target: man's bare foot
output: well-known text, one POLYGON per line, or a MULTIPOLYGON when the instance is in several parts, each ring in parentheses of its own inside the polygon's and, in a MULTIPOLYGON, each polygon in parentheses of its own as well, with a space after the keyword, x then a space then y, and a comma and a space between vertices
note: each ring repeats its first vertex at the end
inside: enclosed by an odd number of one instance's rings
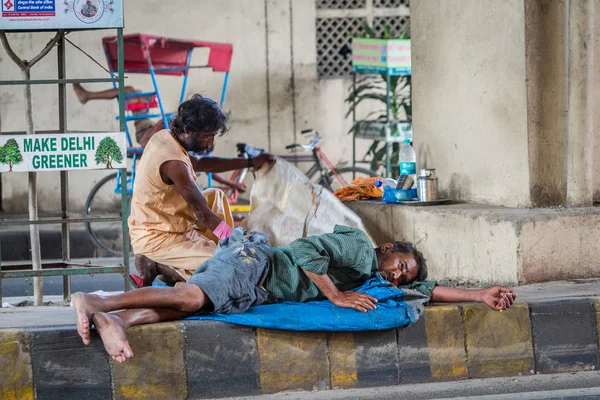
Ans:
POLYGON ((106 350, 113 360, 117 362, 122 363, 134 356, 125 334, 125 329, 122 320, 116 315, 100 312, 96 312, 93 317, 93 321, 100 335, 106 350))
POLYGON ((76 293, 72 295, 73 305, 77 313, 77 327, 78 333, 82 339, 83 343, 86 345, 90 343, 90 327, 93 316, 98 310, 97 306, 98 302, 101 298, 95 295, 82 293, 76 293))
POLYGON ((87 92, 79 83, 73 83, 73 88, 79 100, 82 104, 84 104, 88 101, 88 97, 87 92))

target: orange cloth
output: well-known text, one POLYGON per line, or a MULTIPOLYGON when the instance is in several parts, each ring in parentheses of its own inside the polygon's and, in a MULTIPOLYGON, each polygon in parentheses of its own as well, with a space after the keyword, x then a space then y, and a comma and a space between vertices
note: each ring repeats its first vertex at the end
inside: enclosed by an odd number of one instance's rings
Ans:
POLYGON ((378 177, 359 177, 343 188, 337 190, 333 193, 340 201, 354 201, 372 199, 380 199, 383 195, 383 189, 375 186, 375 181, 384 179, 378 177))
MULTIPOLYGON (((131 202, 131 213, 128 221, 132 246, 135 253, 144 255, 156 262, 175 268, 180 275, 187 279, 201 263, 213 256, 218 240, 211 230, 198 222, 190 207, 182 196, 176 192, 175 186, 165 184, 160 175, 160 166, 167 161, 176 160, 184 162, 188 168, 190 173, 194 178, 194 170, 188 154, 172 136, 169 130, 161 130, 151 137, 136 170, 134 190, 131 202)), ((209 208, 232 228, 234 227, 233 219, 227 199, 223 192, 217 189, 207 189, 203 193, 209 208)))

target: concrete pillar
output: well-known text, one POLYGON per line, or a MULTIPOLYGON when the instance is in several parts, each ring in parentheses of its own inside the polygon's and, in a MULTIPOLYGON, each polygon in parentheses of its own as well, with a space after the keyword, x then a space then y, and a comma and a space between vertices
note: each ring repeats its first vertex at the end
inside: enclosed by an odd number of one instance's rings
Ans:
POLYGON ((527 70, 529 155, 531 199, 534 206, 572 205, 592 205, 594 192, 594 177, 597 173, 597 156, 594 126, 598 127, 599 109, 594 103, 595 91, 594 82, 599 82, 594 50, 597 25, 596 0, 525 0, 526 23, 525 27, 527 70))
POLYGON ((411 5, 411 25, 413 68, 413 126, 419 167, 436 167, 442 191, 452 198, 470 202, 518 207, 530 206, 527 130, 527 104, 525 56, 524 11, 523 0, 458 0, 454 1, 424 0, 412 0, 411 5))
POLYGON ((414 0, 411 4, 413 55, 414 132, 421 166, 437 167, 441 186, 450 196, 466 201, 507 206, 587 206, 600 199, 600 157, 599 149, 600 107, 596 100, 597 84, 600 78, 597 57, 600 6, 597 0, 511 0, 500 2, 492 0, 460 0, 454 1, 414 0))

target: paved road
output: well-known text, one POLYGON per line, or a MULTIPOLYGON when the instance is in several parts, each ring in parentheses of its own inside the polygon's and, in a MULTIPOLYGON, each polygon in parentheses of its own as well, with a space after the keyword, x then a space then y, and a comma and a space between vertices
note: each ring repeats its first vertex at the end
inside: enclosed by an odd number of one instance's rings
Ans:
MULTIPOLYGON (((73 276, 71 282, 73 292, 83 291, 84 292, 91 292, 99 290, 108 291, 122 291, 124 287, 123 277, 119 274, 104 274, 91 277, 87 276, 73 276)), ((6 297, 27 296, 33 294, 32 285, 23 279, 7 279, 2 281, 2 296, 6 297)), ((62 277, 44 277, 44 295, 62 295, 62 277)))
POLYGON ((239 397, 234 399, 297 400, 331 400, 335 399, 346 400, 382 399, 423 400, 445 399, 450 400, 506 400, 510 399, 529 400, 554 400, 563 399, 574 400, 583 399, 587 400, 600 399, 600 372, 595 371, 570 374, 542 375, 534 376, 471 380, 465 381, 441 383, 402 385, 387 387, 345 390, 336 390, 312 392, 288 392, 265 396, 239 397))
MULTIPOLYGON (((72 292, 76 292, 80 291, 87 292, 93 292, 99 290, 110 292, 117 291, 122 291, 124 288, 124 281, 122 275, 118 274, 100 274, 93 276, 73 276, 71 279, 72 292)), ((2 297, 13 297, 28 296, 32 295, 32 284, 24 279, 4 279, 2 282, 2 297)), ((62 277, 43 277, 44 295, 62 295, 62 287, 63 281, 62 277)), ((107 258, 103 259, 94 259, 94 264, 103 265, 117 265, 122 263, 122 259, 114 259, 107 258)), ((135 270, 133 257, 130 261, 130 269, 135 270)), ((86 263, 87 259, 82 261, 86 263)))

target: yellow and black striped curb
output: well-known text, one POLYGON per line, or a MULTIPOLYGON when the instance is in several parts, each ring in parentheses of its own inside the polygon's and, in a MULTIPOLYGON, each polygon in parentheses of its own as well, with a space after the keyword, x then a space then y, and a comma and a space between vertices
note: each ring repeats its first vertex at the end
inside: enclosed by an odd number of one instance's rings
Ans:
POLYGON ((142 326, 128 330, 127 335, 134 353, 134 358, 123 364, 112 363, 97 336, 88 347, 82 344, 74 328, 16 330, 0 330, 0 399, 57 399, 61 398, 104 399, 176 399, 255 395, 296 389, 315 390, 377 386, 436 381, 592 370, 599 367, 599 344, 600 308, 593 298, 542 303, 517 303, 509 310, 502 312, 493 311, 483 305, 434 306, 426 308, 424 318, 410 328, 373 332, 347 333, 297 332, 256 329, 209 321, 185 321, 142 326))

